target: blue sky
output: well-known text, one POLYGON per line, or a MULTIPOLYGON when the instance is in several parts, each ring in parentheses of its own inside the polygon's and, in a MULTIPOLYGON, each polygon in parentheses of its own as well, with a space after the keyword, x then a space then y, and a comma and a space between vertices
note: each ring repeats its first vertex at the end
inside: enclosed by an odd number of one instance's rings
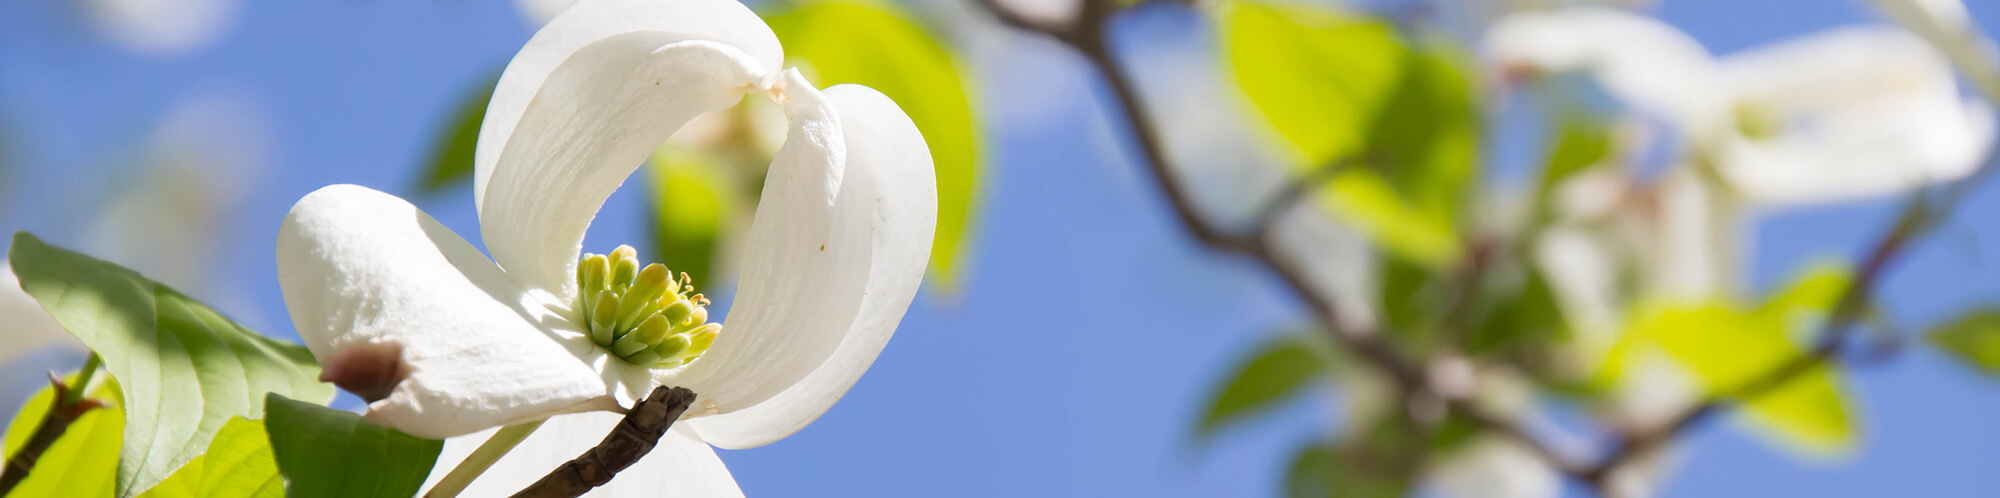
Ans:
MULTIPOLYGON (((1103 96, 1075 61, 1045 43, 1031 43, 1007 61, 1038 58, 1032 74, 979 74, 989 165, 968 286, 960 296, 922 295, 871 372, 828 414, 796 436, 762 448, 721 454, 752 496, 1273 496, 1292 448, 1323 431, 1333 412, 1324 397, 1301 401, 1199 450, 1187 438, 1198 404, 1223 370, 1261 338, 1303 320, 1277 284, 1246 263, 1212 257, 1188 243, 1102 116, 1103 96), (1068 104, 1037 120, 1005 118, 1013 84, 1037 84, 1068 104)), ((531 32, 507 1, 312 0, 249 3, 241 25, 204 51, 172 59, 131 55, 98 41, 64 0, 0 1, 0 128, 5 128, 7 168, 0 192, 0 230, 32 230, 58 243, 79 245, 108 187, 135 173, 131 152, 176 102, 207 92, 233 93, 266 112, 273 141, 268 166, 251 176, 245 199, 226 218, 212 259, 216 292, 201 296, 265 333, 294 338, 278 292, 272 253, 276 227, 293 201, 324 184, 353 183, 406 195, 436 133, 464 90, 499 69, 531 32)), ((1920 346, 1894 362, 1853 374, 1863 402, 1864 446, 1857 459, 1801 463, 1724 422, 1696 430, 1666 496, 1992 496, 2000 493, 2000 423, 2000 383, 1980 378, 1920 346)), ((1891 274, 1887 303, 1898 323, 1911 329, 1932 323, 1969 304, 2000 301, 2000 268, 1992 260, 2000 231, 2000 188, 1987 187, 1934 238, 1891 274)), ((1657 13, 1722 53, 1872 17, 1861 2, 1665 0, 1657 13)), ((1894 204, 1886 199, 1767 217, 1759 225, 1752 284, 1764 289, 1807 262, 1853 254, 1887 222, 1894 204)), ((638 197, 628 190, 614 197, 589 234, 590 248, 640 241, 638 197)), ((478 240, 469 188, 414 202, 469 239, 478 240)), ((1185 14, 1166 13, 1137 19, 1126 30, 1128 46, 1206 29, 1185 14)), ((1501 130, 1496 162, 1520 161, 1527 139, 1501 130)), ((2000 31, 2000 4, 1973 8, 1987 29, 2000 31)))

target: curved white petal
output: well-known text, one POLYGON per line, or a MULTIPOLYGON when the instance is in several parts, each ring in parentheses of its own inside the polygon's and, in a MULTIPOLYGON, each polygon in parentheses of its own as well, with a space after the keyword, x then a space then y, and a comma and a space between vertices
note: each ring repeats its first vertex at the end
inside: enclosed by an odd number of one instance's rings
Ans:
MULTIPOLYGON (((721 97, 714 86, 738 86, 777 71, 784 55, 775 35, 751 10, 734 0, 582 0, 564 10, 533 36, 509 63, 490 99, 475 150, 475 201, 482 215, 482 234, 490 250, 496 250, 486 200, 497 171, 526 168, 526 172, 509 171, 498 176, 550 180, 562 175, 574 180, 586 176, 625 178, 644 156, 624 154, 643 140, 647 152, 689 119, 703 111, 733 104, 739 96, 721 97), (647 51, 684 40, 708 40, 734 49, 731 64, 748 66, 749 80, 731 82, 719 81, 742 76, 734 67, 696 65, 713 59, 684 53, 664 53, 648 58, 647 51), (540 157, 511 159, 512 169, 501 163, 510 149, 522 148, 512 139, 518 136, 544 142, 533 152, 552 153, 546 142, 564 140, 583 142, 568 144, 598 157, 540 157), (531 107, 550 108, 540 113, 555 118, 524 125, 531 107), (567 83, 551 81, 561 68, 563 72, 590 73, 590 77, 572 76, 567 83), (661 86, 648 90, 629 86, 660 79, 661 86), (620 106, 641 105, 625 114, 603 114, 620 106), (557 176, 556 171, 616 169, 625 173, 575 171, 557 176), (592 135, 622 126, 629 129, 609 136, 592 135), (576 129, 547 129, 566 120, 576 129), (567 116, 569 112, 593 110, 599 113, 567 116), (595 47, 617 38, 616 47, 595 47)), ((517 273, 524 264, 495 256, 501 266, 517 273)), ((594 192, 590 188, 583 192, 554 191, 549 196, 594 192)), ((583 216, 585 224, 599 203, 586 202, 592 209, 583 216)), ((620 182, 611 180, 606 191, 620 182)))
POLYGON ((366 415, 371 421, 423 437, 443 438, 498 425, 536 419, 605 397, 605 384, 583 358, 596 348, 538 296, 525 291, 463 239, 403 199, 359 186, 335 185, 316 190, 299 201, 284 220, 277 241, 278 272, 285 302, 300 336, 326 369, 323 377, 359 393, 375 390, 366 415))
POLYGON ((4 364, 22 356, 41 350, 46 347, 59 346, 82 350, 82 344, 57 323, 34 299, 23 291, 8 261, 0 258, 0 322, 7 325, 0 328, 0 364, 4 364))
POLYGON ((1714 58, 1692 37, 1656 19, 1619 10, 1597 7, 1575 7, 1563 9, 1510 15, 1496 23, 1485 36, 1489 55, 1503 68, 1530 68, 1550 72, 1589 71, 1608 93, 1641 112, 1667 119, 1693 136, 1703 136, 1724 123, 1727 94, 1718 82, 1714 58))
MULTIPOLYGON (((622 471, 609 483, 584 495, 591 497, 739 498, 743 495, 727 469, 711 448, 681 424, 663 436, 656 447, 632 466, 622 471)), ((601 441, 622 418, 619 413, 591 412, 552 417, 469 485, 460 495, 472 497, 509 496, 539 479, 558 466, 578 456, 601 441)), ((493 430, 448 439, 424 488, 428 490, 491 435, 493 430)))
POLYGON ((1737 96, 1738 108, 1782 127, 1774 136, 1739 138, 1729 143, 1720 162, 1721 170, 1745 197, 1763 204, 1787 205, 1889 194, 1934 182, 1959 178, 1973 171, 1991 138, 1992 116, 1983 106, 1968 106, 1960 97, 1954 73, 1944 57, 1915 35, 1883 25, 1837 29, 1723 58, 1724 73, 1737 96))
MULTIPOLYGON (((690 420, 707 441, 727 449, 759 446, 789 436, 821 415, 845 393, 871 365, 894 332, 922 282, 934 236, 937 206, 936 182, 930 152, 914 123, 892 100, 871 88, 840 84, 824 91, 824 97, 836 111, 847 158, 824 246, 808 246, 812 238, 758 230, 767 224, 785 223, 783 207, 760 207, 751 243, 773 242, 771 251, 756 251, 747 256, 745 275, 722 338, 697 366, 713 361, 723 382, 712 389, 717 415, 690 420), (765 259, 802 257, 840 266, 831 276, 840 280, 813 284, 770 271, 785 267, 787 262, 765 259), (787 318, 791 314, 808 328, 781 327, 787 318), (782 295, 804 289, 804 299, 786 302, 782 295)), ((782 182, 767 179, 766 204, 774 204, 770 184, 782 182)), ((786 199, 775 202, 808 202, 812 199, 786 199)))
POLYGON ((639 30, 611 36, 578 49, 544 80, 506 141, 482 131, 481 146, 504 141, 504 146, 487 175, 480 206, 481 233, 494 261, 527 288, 546 290, 567 302, 575 290, 573 271, 585 231, 604 201, 635 171, 655 148, 695 115, 734 105, 765 76, 756 59, 733 46, 707 40, 681 40, 681 34, 639 30))

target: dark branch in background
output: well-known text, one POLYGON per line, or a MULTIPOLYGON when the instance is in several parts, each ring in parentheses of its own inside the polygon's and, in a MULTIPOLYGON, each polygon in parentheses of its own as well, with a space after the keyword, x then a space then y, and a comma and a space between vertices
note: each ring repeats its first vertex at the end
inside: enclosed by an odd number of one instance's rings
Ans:
MULTIPOLYGON (((1048 36, 1078 51, 1103 78, 1116 100, 1122 120, 1138 146, 1141 162, 1160 188, 1174 215, 1197 240, 1211 249, 1252 258, 1270 270, 1309 307, 1330 339, 1387 374, 1408 397, 1430 392, 1429 382, 1422 367, 1382 340, 1378 332, 1358 329, 1343 321, 1328 294, 1305 281, 1303 273, 1267 243, 1270 219, 1323 182, 1311 177, 1332 174, 1324 169, 1298 181, 1280 193, 1250 232, 1229 232, 1204 219, 1175 173, 1132 80, 1112 54, 1105 38, 1109 23, 1117 8, 1113 0, 1083 0, 1073 24, 1041 24, 1027 19, 992 0, 974 0, 1006 25, 1048 36)), ((1559 469, 1570 471, 1579 468, 1522 429, 1488 413, 1464 399, 1447 398, 1447 409, 1494 433, 1517 441, 1559 469)))
POLYGON ((541 479, 512 496, 516 498, 574 498, 610 481, 620 471, 635 463, 653 449, 673 424, 692 405, 697 395, 686 388, 661 386, 656 388, 643 400, 635 404, 599 445, 588 450, 582 455, 560 466, 541 479))
MULTIPOLYGON (((1336 164, 1305 175, 1278 192, 1260 213, 1249 231, 1229 232, 1203 219, 1173 169, 1133 82, 1111 52, 1106 41, 1109 22, 1118 9, 1113 0, 1084 0, 1071 23, 1043 23, 1025 18, 992 0, 973 0, 1005 25, 1050 37, 1077 51, 1104 79, 1140 152, 1140 161, 1157 184, 1177 220, 1205 247, 1254 259, 1278 276, 1310 309, 1330 339, 1394 379, 1408 402, 1433 394, 1424 368, 1381 340, 1380 332, 1357 329, 1341 320, 1328 295, 1307 283, 1298 269, 1270 248, 1265 239, 1275 219, 1339 170, 1336 164)), ((1448 409, 1488 431, 1521 443, 1559 471, 1595 487, 1601 494, 1608 489, 1606 477, 1634 458, 1643 456, 1691 427, 1736 403, 1765 395, 1837 358, 1857 322, 1865 316, 1873 295, 1888 267, 1953 209, 1995 169, 2000 155, 1990 149, 1981 169, 1945 188, 1936 199, 1921 193, 1912 199, 1895 226, 1875 244, 1831 313, 1813 349, 1732 391, 1714 396, 1683 411, 1658 428, 1620 435, 1609 455, 1590 465, 1576 463, 1556 452, 1514 423, 1489 414, 1467 399, 1446 399, 1448 409)), ((1473 260, 1460 279, 1461 285, 1475 285, 1484 264, 1473 260)), ((1140 5, 1171 2, 1167 0, 1147 0, 1140 5)))
POLYGON ((54 390, 49 411, 38 424, 29 439, 15 454, 8 458, 4 471, 0 471, 0 496, 6 496, 30 474, 41 455, 64 434, 70 425, 90 410, 103 407, 103 403, 82 397, 81 393, 88 388, 90 376, 99 360, 93 355, 80 376, 76 387, 68 386, 54 373, 49 374, 49 380, 54 390))

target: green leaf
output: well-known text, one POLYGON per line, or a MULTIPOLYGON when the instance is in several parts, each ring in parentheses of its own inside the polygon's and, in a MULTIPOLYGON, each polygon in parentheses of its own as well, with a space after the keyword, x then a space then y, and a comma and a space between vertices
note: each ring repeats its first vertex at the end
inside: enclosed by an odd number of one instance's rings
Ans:
POLYGON ((1344 434, 1342 440, 1332 444, 1320 443, 1303 448, 1296 456, 1286 478, 1286 496, 1293 498, 1398 498, 1407 494, 1425 455, 1435 443, 1425 441, 1427 436, 1404 416, 1392 416, 1368 425, 1359 434, 1344 434))
MULTIPOLYGON (((75 421, 39 459, 34 471, 8 496, 27 497, 49 496, 112 497, 112 483, 116 471, 123 417, 118 407, 121 398, 116 382, 103 376, 96 376, 88 398, 106 403, 106 407, 92 410, 75 421), (64 490, 59 495, 53 490, 64 490)), ((54 399, 54 388, 45 386, 27 400, 9 423, 0 454, 10 458, 23 447, 45 417, 54 399)), ((74 385, 77 376, 73 374, 65 377, 66 383, 74 385)))
POLYGON ((215 435, 206 454, 193 460, 158 485, 143 494, 141 498, 239 498, 243 497, 276 498, 284 496, 283 482, 279 475, 263 422, 236 417, 229 420, 215 435))
POLYGON ((1556 128, 1557 137, 1550 149, 1538 185, 1538 199, 1545 198, 1549 192, 1567 178, 1602 162, 1611 152, 1611 137, 1606 125, 1601 120, 1578 114, 1569 114, 1560 119, 1556 128))
POLYGON ((741 204, 738 194, 743 188, 718 165, 721 159, 697 149, 669 144, 656 150, 649 162, 651 201, 648 212, 654 240, 662 261, 673 262, 672 270, 689 274, 697 285, 708 285, 723 228, 730 225, 735 207, 741 204))
POLYGON ((1295 167, 1303 172, 1344 160, 1358 161, 1365 168, 1350 168, 1329 180, 1332 192, 1318 196, 1322 205, 1356 226, 1382 249, 1435 269, 1449 268, 1460 255, 1458 224, 1462 202, 1476 177, 1479 115, 1465 67, 1467 57, 1440 44, 1412 44, 1386 23, 1333 8, 1236 0, 1224 3, 1221 38, 1227 66, 1247 98, 1296 159, 1295 167))
POLYGON ((1292 334, 1285 334, 1265 343, 1234 368, 1227 381, 1211 394, 1197 429, 1197 435, 1204 439, 1212 436, 1223 427, 1258 414, 1303 391, 1326 371, 1328 364, 1325 354, 1315 349, 1307 338, 1292 334))
MULTIPOLYGON (((113 496, 115 477, 119 467, 120 433, 124 423, 124 415, 116 408, 100 408, 86 412, 71 424, 60 438, 55 441, 41 456, 32 472, 7 496, 20 498, 61 496, 97 498, 113 496)), ((45 401, 41 408, 44 412, 48 407, 45 401)))
MULTIPOLYGON (((1712 392, 1729 395, 1808 351, 1793 340, 1794 334, 1818 325, 1848 284, 1844 271, 1821 269, 1807 273, 1792 286, 1754 310, 1741 310, 1725 302, 1691 303, 1642 303, 1632 333, 1651 341, 1684 366, 1712 392)), ((1853 401, 1833 368, 1825 365, 1798 376, 1778 388, 1744 401, 1747 418, 1788 446, 1814 454, 1843 453, 1852 449, 1858 438, 1853 401)))
POLYGON ((416 185, 418 193, 424 195, 433 195, 472 179, 476 144, 487 106, 498 83, 499 74, 495 73, 467 92, 450 116, 448 127, 442 130, 436 138, 429 156, 416 185))
POLYGON ((1450 50, 1438 49, 1411 51, 1395 93, 1375 118, 1367 136, 1367 164, 1378 171, 1413 205, 1435 223, 1448 227, 1455 224, 1459 202, 1466 197, 1475 173, 1478 146, 1479 113, 1473 100, 1472 83, 1461 69, 1469 58, 1450 50))
POLYGON ((1464 349, 1467 353, 1480 354, 1520 345, 1546 344, 1567 338, 1568 328, 1551 287, 1536 266, 1513 259, 1488 270, 1480 292, 1485 296, 1479 299, 1482 317, 1466 338, 1464 349))
POLYGON ((1351 168, 1334 175, 1327 194, 1318 196, 1322 204, 1369 236, 1374 244, 1393 254, 1432 269, 1447 269, 1454 265, 1460 250, 1459 239, 1451 223, 1415 205, 1396 190, 1393 185, 1378 173, 1367 169, 1351 168))
POLYGON ((360 415, 285 398, 273 392, 266 400, 268 415, 265 424, 279 470, 287 481, 286 496, 292 498, 323 497, 410 497, 418 491, 434 466, 444 441, 420 438, 364 421, 360 415))
POLYGON ((125 424, 116 482, 119 497, 137 496, 204 452, 211 438, 232 417, 259 418, 263 412, 263 394, 272 392, 318 400, 331 400, 334 388, 315 379, 320 371, 307 348, 258 335, 174 290, 114 264, 46 244, 26 232, 18 232, 13 239, 9 257, 23 289, 46 309, 61 325, 104 359, 104 367, 122 387, 125 424))
POLYGON ((1221 49, 1226 66, 1249 100, 1304 166, 1318 165, 1363 152, 1368 133, 1396 89, 1408 60, 1407 51, 1388 24, 1327 7, 1240 1, 1225 2, 1221 11, 1221 49))
POLYGON ((928 275, 932 283, 948 289, 956 285, 975 216, 981 165, 978 137, 967 88, 958 63, 944 44, 889 3, 834 0, 801 3, 764 17, 785 46, 787 55, 825 86, 852 83, 869 86, 891 98, 911 117, 930 149, 936 172, 938 203, 937 226, 928 275))
POLYGON ((1988 306, 1967 311, 1956 318, 1931 330, 1928 335, 1932 344, 1951 354, 1968 365, 1989 376, 2000 376, 2000 306, 1988 306))

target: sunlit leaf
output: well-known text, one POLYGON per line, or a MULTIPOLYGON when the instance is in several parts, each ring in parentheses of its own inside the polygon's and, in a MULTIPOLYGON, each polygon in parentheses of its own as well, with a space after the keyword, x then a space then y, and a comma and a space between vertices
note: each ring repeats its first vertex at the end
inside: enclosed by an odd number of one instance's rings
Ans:
POLYGON ((72 422, 63 435, 44 451, 32 472, 7 496, 20 498, 66 496, 95 498, 113 496, 119 459, 121 432, 124 425, 124 415, 117 408, 101 408, 88 411, 72 422))
POLYGON ((1967 311, 1958 317, 1931 330, 1929 336, 1931 343, 1988 376, 2000 376, 2000 307, 1988 306, 1967 311))
POLYGON ((1395 93, 1375 117, 1367 136, 1367 166, 1376 169, 1413 205, 1436 223, 1448 227, 1455 223, 1459 201, 1464 198, 1474 177, 1478 146, 1479 113, 1472 96, 1472 83, 1462 68, 1469 58, 1443 47, 1410 52, 1395 93))
POLYGON ((1220 25, 1226 65, 1246 97, 1290 151, 1300 172, 1347 160, 1361 166, 1334 176, 1321 202, 1365 234, 1382 249, 1435 269, 1449 268, 1459 255, 1457 227, 1462 201, 1476 176, 1479 116, 1465 69, 1467 57, 1441 44, 1411 43, 1382 21, 1322 5, 1283 4, 1238 0, 1224 3, 1220 25))
MULTIPOLYGON (((1814 270, 1755 310, 1744 311, 1726 303, 1652 303, 1641 306, 1632 332, 1646 338, 1682 364, 1711 391, 1729 396, 1783 364, 1808 352, 1793 336, 1821 322, 1846 285, 1846 274, 1833 270, 1814 270)), ((1790 446, 1816 454, 1841 453, 1853 448, 1858 431, 1851 400, 1835 370, 1829 366, 1813 369, 1760 396, 1744 401, 1747 418, 1790 446)))
POLYGON ((56 321, 104 359, 104 368, 119 382, 124 399, 125 421, 117 481, 118 496, 136 496, 206 451, 210 439, 232 417, 259 418, 263 412, 263 394, 273 392, 322 401, 333 398, 333 386, 316 381, 319 370, 307 348, 258 335, 174 290, 114 264, 46 244, 27 232, 18 232, 9 251, 11 263, 23 289, 48 311, 56 321))
POLYGON ((1249 100, 1298 159, 1311 166, 1359 154, 1366 143, 1366 135, 1394 93, 1409 57, 1390 25, 1329 7, 1268 3, 1238 0, 1223 3, 1219 25, 1225 65, 1249 100))
POLYGON ((709 283, 723 228, 728 226, 740 201, 737 197, 740 188, 729 175, 723 173, 715 157, 693 148, 669 145, 659 148, 651 157, 649 170, 651 201, 648 211, 653 237, 662 261, 670 262, 672 271, 688 273, 699 286, 709 283))
POLYGON ((265 425, 278 468, 286 480, 286 496, 291 498, 334 497, 347 498, 384 497, 407 498, 417 493, 429 474, 443 445, 443 441, 420 438, 364 421, 360 415, 285 398, 273 392, 266 400, 268 414, 265 425))
POLYGON ((1378 173, 1365 169, 1349 169, 1335 175, 1320 201, 1368 236, 1377 245, 1395 254, 1430 268, 1439 269, 1450 267, 1459 255, 1459 240, 1452 226, 1446 221, 1415 206, 1378 173))
MULTIPOLYGON (((73 422, 60 438, 43 453, 32 473, 8 497, 55 496, 54 490, 64 490, 63 496, 96 497, 112 497, 112 480, 115 475, 123 420, 119 407, 121 400, 116 382, 102 376, 94 377, 88 398, 107 404, 104 408, 94 409, 73 422)), ((0 454, 9 459, 25 445, 45 417, 54 399, 54 388, 45 386, 27 400, 9 423, 0 454)), ((64 378, 67 384, 74 385, 78 377, 73 374, 64 378)))
POLYGON ((435 194, 471 180, 474 169, 474 155, 479 132, 487 106, 498 83, 499 75, 495 74, 468 90, 449 116, 445 128, 441 129, 435 138, 427 161, 422 168, 416 187, 420 194, 435 194))
POLYGON ((158 485, 143 494, 143 498, 277 498, 284 496, 283 482, 278 473, 265 427, 261 420, 249 420, 238 417, 230 419, 211 440, 207 453, 191 461, 158 485))
POLYGON ((957 284, 970 233, 975 223, 981 164, 980 146, 965 79, 957 61, 943 43, 889 3, 829 0, 800 3, 764 17, 785 46, 787 58, 793 58, 824 86, 852 83, 870 86, 891 98, 909 115, 925 139, 935 164, 938 200, 938 218, 928 278, 947 289, 957 284))
POLYGON ((1209 398, 1197 429, 1198 437, 1207 438, 1223 427, 1258 414, 1299 393, 1321 377, 1327 367, 1326 355, 1316 349, 1303 337, 1287 333, 1265 343, 1232 369, 1227 380, 1209 398))

